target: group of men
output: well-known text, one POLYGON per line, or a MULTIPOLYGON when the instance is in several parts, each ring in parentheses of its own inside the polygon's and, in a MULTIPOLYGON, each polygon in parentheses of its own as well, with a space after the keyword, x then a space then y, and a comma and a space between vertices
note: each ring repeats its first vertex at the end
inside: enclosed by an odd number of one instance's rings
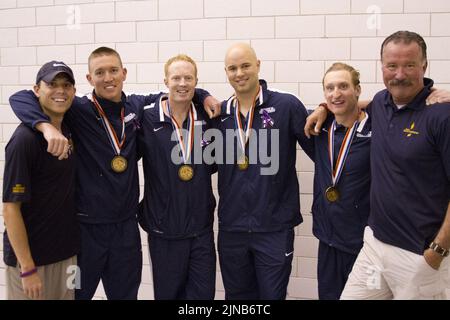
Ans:
POLYGON ((76 97, 72 70, 62 62, 53 61, 44 65, 38 73, 34 91, 21 91, 9 98, 12 108, 22 122, 7 145, 4 181, 5 256, 8 299, 91 299, 101 279, 108 299, 137 299, 141 279, 142 259, 138 222, 147 233, 156 299, 213 299, 215 292, 216 260, 213 227, 215 203, 210 176, 218 171, 218 252, 226 299, 282 299, 286 297, 294 250, 294 228, 301 223, 299 189, 295 167, 297 142, 315 163, 313 213, 313 233, 319 239, 318 268, 319 299, 405 298, 443 298, 445 290, 442 279, 448 276, 448 254, 450 246, 450 108, 448 92, 435 92, 430 95, 436 104, 425 106, 434 82, 424 77, 427 65, 426 46, 421 36, 413 32, 399 31, 384 40, 381 50, 382 71, 386 89, 377 94, 365 110, 357 105, 360 93, 359 72, 345 63, 334 63, 324 75, 323 87, 326 104, 309 116, 301 101, 293 95, 269 89, 266 82, 259 78, 260 62, 249 44, 233 44, 225 54, 225 71, 235 94, 221 104, 206 91, 197 88, 197 64, 187 55, 178 55, 165 62, 164 81, 169 93, 125 96, 122 90, 127 73, 116 50, 101 46, 90 54, 87 79, 94 88, 90 96, 76 97), (140 204, 137 162, 142 156, 145 184, 144 196, 140 204), (67 267, 79 265, 79 276, 68 286, 67 267), (205 156, 211 150, 212 162, 205 156))

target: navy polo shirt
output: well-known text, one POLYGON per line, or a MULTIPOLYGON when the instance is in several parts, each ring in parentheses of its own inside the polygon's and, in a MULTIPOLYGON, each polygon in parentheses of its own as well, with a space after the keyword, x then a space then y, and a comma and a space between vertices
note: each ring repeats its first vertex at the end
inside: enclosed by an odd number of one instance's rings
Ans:
MULTIPOLYGON (((140 224, 150 234, 168 239, 181 239, 195 236, 212 231, 216 201, 212 191, 211 175, 215 170, 214 162, 207 164, 202 157, 207 142, 204 138, 204 133, 210 126, 208 117, 201 106, 194 106, 194 138, 190 161, 189 162, 194 170, 194 177, 189 181, 181 181, 178 175, 178 170, 184 162, 179 155, 178 142, 171 139, 174 129, 170 118, 164 114, 162 101, 168 97, 162 93, 156 102, 144 107, 142 122, 142 129, 139 133, 139 148, 143 156, 143 167, 145 176, 150 178, 145 180, 145 188, 140 215, 140 224), (172 160, 173 153, 177 156, 180 164, 175 164, 172 160)), ((183 128, 187 130, 188 119, 183 124, 183 128)))
MULTIPOLYGON (((360 122, 353 140, 340 178, 336 186, 341 196, 337 202, 329 202, 325 197, 325 190, 332 185, 332 170, 329 158, 328 147, 328 131, 334 119, 334 115, 329 115, 319 136, 314 137, 315 149, 314 197, 312 206, 313 222, 313 234, 321 241, 340 250, 353 254, 357 254, 363 245, 363 234, 368 218, 370 210, 370 152, 371 130, 371 117, 366 113, 366 118, 360 122)), ((337 157, 346 132, 345 127, 338 126, 335 131, 334 141, 335 145, 334 156, 337 157)))
POLYGON ((433 84, 433 80, 425 79, 424 87, 412 101, 400 109, 394 104, 390 93, 386 90, 377 93, 372 102, 371 110, 373 130, 371 156, 372 175, 371 198, 371 212, 369 223, 374 232, 375 237, 381 241, 421 255, 437 234, 443 222, 450 199, 450 103, 445 103, 426 106, 425 101, 433 84))
MULTIPOLYGON (((36 132, 22 124, 16 129, 6 147, 5 158, 5 168, 3 186, 3 202, 21 202, 21 211, 27 234, 29 246, 34 263, 38 266, 46 265, 62 261, 77 254, 80 248, 80 237, 79 228, 76 217, 74 186, 75 180, 75 157, 72 153, 69 158, 61 161, 46 152, 47 144, 41 133, 36 132)), ((17 259, 8 238, 8 229, 4 234, 4 243, 3 247, 5 264, 13 267, 17 266, 17 259)), ((68 130, 63 131, 68 136, 68 130)))
MULTIPOLYGON (((295 166, 296 158, 296 146, 298 141, 306 153, 312 157, 312 140, 307 139, 303 130, 307 116, 307 112, 303 104, 293 95, 269 90, 265 81, 260 79, 261 90, 256 102, 252 127, 255 131, 246 147, 246 153, 251 163, 246 171, 239 170, 236 163, 239 142, 236 136, 227 136, 227 131, 237 130, 235 115, 235 101, 233 97, 222 103, 222 115, 214 121, 214 126, 219 129, 222 134, 224 141, 222 148, 223 159, 217 159, 218 167, 218 189, 220 198, 218 212, 220 230, 238 232, 268 232, 277 231, 294 227, 302 222, 300 210, 299 188, 295 166), (279 167, 276 173, 268 175, 261 175, 261 168, 270 168, 271 164, 261 160, 260 154, 256 158, 249 154, 249 146, 256 142, 259 151, 264 149, 264 154, 273 155, 277 152, 279 159, 279 167), (263 118, 264 110, 273 122, 273 126, 263 127, 263 118), (235 156, 232 163, 225 162, 228 149, 230 144, 235 156), (275 129, 279 137, 278 145, 271 146, 272 137, 275 129)), ((241 123, 245 124, 245 119, 240 113, 241 123)))

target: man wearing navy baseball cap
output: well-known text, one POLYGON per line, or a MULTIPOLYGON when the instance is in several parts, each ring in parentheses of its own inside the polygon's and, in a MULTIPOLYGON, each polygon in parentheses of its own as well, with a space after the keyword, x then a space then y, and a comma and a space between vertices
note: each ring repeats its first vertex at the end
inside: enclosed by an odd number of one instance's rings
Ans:
MULTIPOLYGON (((74 299, 74 288, 69 281, 76 269, 77 262, 76 257, 80 247, 80 237, 76 214, 74 195, 75 167, 75 157, 71 152, 66 160, 60 161, 47 152, 47 143, 42 134, 21 123, 17 128, 6 147, 3 192, 3 214, 6 227, 4 235, 4 259, 6 266, 7 299, 74 299)), ((36 83, 33 87, 37 102, 51 123, 70 140, 70 133, 63 123, 64 114, 70 107, 75 95, 75 82, 72 70, 64 62, 52 61, 43 65, 37 74, 36 83)))
POLYGON ((50 61, 43 65, 38 72, 36 78, 36 84, 38 84, 41 80, 49 84, 58 74, 62 73, 66 74, 70 83, 75 84, 74 76, 71 68, 67 66, 64 62, 56 61, 50 61))

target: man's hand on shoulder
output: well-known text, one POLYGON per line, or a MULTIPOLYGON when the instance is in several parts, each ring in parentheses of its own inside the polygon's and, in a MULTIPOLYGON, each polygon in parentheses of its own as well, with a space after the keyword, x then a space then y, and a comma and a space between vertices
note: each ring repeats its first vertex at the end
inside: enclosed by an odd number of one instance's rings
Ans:
POLYGON ((214 97, 213 96, 209 96, 205 98, 203 103, 204 107, 205 110, 210 118, 214 118, 220 115, 221 111, 221 102, 214 97))
POLYGON ((427 105, 431 105, 437 103, 439 103, 450 102, 450 92, 446 90, 433 88, 431 94, 427 97, 426 102, 427 105))
POLYGON ((47 151, 54 156, 58 157, 59 161, 68 158, 69 148, 70 150, 70 145, 68 139, 51 124, 47 122, 41 122, 36 125, 36 129, 42 132, 44 137, 48 144, 47 151))
POLYGON ((321 129, 326 119, 328 114, 328 109, 323 105, 325 104, 320 104, 307 118, 304 130, 305 135, 309 138, 313 135, 315 136, 319 135, 321 129))

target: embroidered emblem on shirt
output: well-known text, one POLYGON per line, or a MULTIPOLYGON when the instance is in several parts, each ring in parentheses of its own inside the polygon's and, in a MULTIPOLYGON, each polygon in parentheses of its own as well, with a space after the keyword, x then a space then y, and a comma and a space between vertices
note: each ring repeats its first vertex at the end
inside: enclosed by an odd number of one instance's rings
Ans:
POLYGON ((206 125, 206 121, 202 120, 195 120, 194 123, 195 126, 204 125, 206 125))
POLYGON ((371 131, 370 131, 366 134, 364 134, 357 132, 356 136, 358 137, 365 138, 370 138, 371 136, 371 131))
POLYGON ((12 189, 12 193, 17 194, 21 194, 25 193, 25 187, 21 184, 16 184, 12 189))
POLYGON ((276 111, 277 110, 273 107, 268 107, 266 108, 261 108, 261 111, 260 109, 259 114, 263 114, 264 110, 265 111, 268 113, 272 113, 276 111))
POLYGON ((136 117, 136 114, 135 113, 131 113, 129 114, 124 118, 124 122, 126 123, 132 120, 136 117))
POLYGON ((411 126, 408 128, 406 128, 402 131, 407 134, 407 137, 411 137, 414 133, 414 135, 419 135, 419 132, 415 131, 413 131, 413 130, 415 126, 415 122, 412 122, 411 126))

